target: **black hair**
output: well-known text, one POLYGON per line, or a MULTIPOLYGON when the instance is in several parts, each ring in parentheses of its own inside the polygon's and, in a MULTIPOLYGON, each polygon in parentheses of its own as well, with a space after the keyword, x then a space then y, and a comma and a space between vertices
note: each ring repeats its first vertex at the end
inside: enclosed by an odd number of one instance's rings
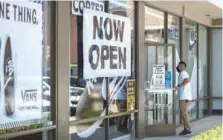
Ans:
POLYGON ((185 65, 183 66, 187 67, 187 65, 184 61, 180 61, 179 64, 180 65, 185 65))

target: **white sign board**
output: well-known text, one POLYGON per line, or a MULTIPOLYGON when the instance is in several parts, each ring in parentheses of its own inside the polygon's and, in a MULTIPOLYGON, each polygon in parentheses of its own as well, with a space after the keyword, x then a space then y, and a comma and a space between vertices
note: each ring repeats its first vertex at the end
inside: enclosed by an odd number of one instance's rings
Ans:
POLYGON ((42 31, 42 5, 36 3, 25 1, 5 1, 0 0, 0 61, 0 81, 1 85, 0 96, 0 127, 9 128, 16 127, 16 124, 22 125, 29 125, 24 122, 31 121, 36 124, 35 120, 40 120, 42 116, 42 46, 42 42, 43 38, 42 31), (10 123, 15 125, 8 125, 10 123))
POLYGON ((130 19, 125 17, 115 15, 102 12, 94 11, 85 9, 84 13, 83 24, 83 44, 84 74, 84 78, 87 79, 101 77, 131 76, 131 34, 130 19))
POLYGON ((153 68, 153 87, 160 88, 164 88, 165 86, 165 65, 154 65, 153 68))
POLYGON ((100 2, 96 0, 72 0, 72 14, 82 16, 83 14, 84 9, 88 9, 92 10, 99 11, 103 12, 104 10, 104 1, 100 2))

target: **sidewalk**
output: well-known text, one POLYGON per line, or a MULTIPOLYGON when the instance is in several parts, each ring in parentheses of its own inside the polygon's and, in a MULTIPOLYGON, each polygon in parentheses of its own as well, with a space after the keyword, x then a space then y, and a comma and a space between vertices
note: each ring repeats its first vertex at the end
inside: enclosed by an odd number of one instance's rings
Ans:
POLYGON ((178 135, 183 129, 182 126, 177 128, 177 133, 176 133, 177 135, 175 136, 163 137, 149 138, 145 138, 141 140, 190 140, 191 137, 200 133, 204 131, 212 128, 217 125, 221 125, 222 123, 222 116, 209 116, 211 117, 206 117, 202 119, 192 122, 191 125, 192 130, 193 134, 192 136, 184 137, 178 135))

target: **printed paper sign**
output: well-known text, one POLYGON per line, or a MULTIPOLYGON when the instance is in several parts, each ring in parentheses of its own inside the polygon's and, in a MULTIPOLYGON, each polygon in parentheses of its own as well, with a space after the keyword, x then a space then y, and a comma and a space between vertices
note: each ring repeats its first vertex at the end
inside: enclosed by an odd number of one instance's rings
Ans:
POLYGON ((82 16, 83 14, 84 9, 88 9, 92 10, 99 11, 103 12, 104 10, 104 1, 100 2, 96 0, 72 0, 72 14, 73 14, 77 15, 82 16))
POLYGON ((154 65, 153 68, 153 87, 160 88, 164 88, 165 86, 165 65, 154 65))
POLYGON ((129 79, 127 82, 127 88, 126 86, 127 92, 127 111, 130 111, 135 109, 135 88, 136 84, 135 86, 135 80, 133 79, 129 79))
POLYGON ((4 128, 11 128, 26 125, 32 125, 32 123, 38 123, 37 120, 40 120, 42 116, 42 60, 42 42, 43 38, 42 31, 42 5, 36 3, 25 1, 0 1, 0 68, 0 81, 1 85, 0 96, 0 129, 4 128), (29 124, 25 122, 30 121, 29 124))
POLYGON ((83 57, 84 61, 84 78, 87 79, 101 77, 131 76, 131 34, 130 19, 125 17, 110 14, 102 12, 94 11, 85 9, 84 13, 83 36, 83 49, 84 53, 83 57))

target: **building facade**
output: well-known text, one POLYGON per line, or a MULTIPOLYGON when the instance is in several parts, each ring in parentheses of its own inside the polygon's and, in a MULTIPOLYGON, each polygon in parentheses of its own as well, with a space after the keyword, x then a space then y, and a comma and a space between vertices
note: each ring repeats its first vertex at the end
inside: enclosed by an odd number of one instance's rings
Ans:
MULTIPOLYGON (((22 125, 18 125, 18 122, 13 123, 1 124, 0 132, 0 139, 21 140, 27 140, 31 139, 40 140, 55 140, 102 139, 106 140, 111 139, 115 140, 144 138, 145 137, 174 135, 176 127, 182 124, 180 119, 179 102, 175 92, 170 89, 177 83, 177 73, 174 69, 180 60, 187 62, 187 70, 191 78, 192 88, 192 101, 189 107, 190 120, 193 121, 214 114, 222 114, 222 8, 209 1, 122 1, 115 0, 103 1, 89 0, 89 9, 97 9, 109 14, 122 16, 130 19, 131 33, 131 76, 126 78, 120 77, 99 78, 87 80, 83 79, 83 42, 85 39, 83 32, 84 27, 83 20, 82 8, 88 5, 86 1, 51 1, 29 2, 37 4, 35 6, 42 9, 42 56, 42 60, 41 111, 41 123, 33 124, 26 128, 22 125), (151 90, 151 84, 153 80, 154 69, 154 65, 164 66, 165 73, 171 72, 170 81, 170 87, 163 90, 155 91, 151 90), (128 102, 134 103, 133 108, 128 109, 128 102), (129 89, 133 89, 132 92, 134 96, 128 96, 129 89), (114 97, 112 97, 112 93, 117 93, 114 97), (7 127, 9 124, 14 126, 7 127)), ((1 18, 1 5, 3 8, 3 1, 0 1, 0 20, 1 18)), ((30 32, 32 38, 35 35, 30 32)))

